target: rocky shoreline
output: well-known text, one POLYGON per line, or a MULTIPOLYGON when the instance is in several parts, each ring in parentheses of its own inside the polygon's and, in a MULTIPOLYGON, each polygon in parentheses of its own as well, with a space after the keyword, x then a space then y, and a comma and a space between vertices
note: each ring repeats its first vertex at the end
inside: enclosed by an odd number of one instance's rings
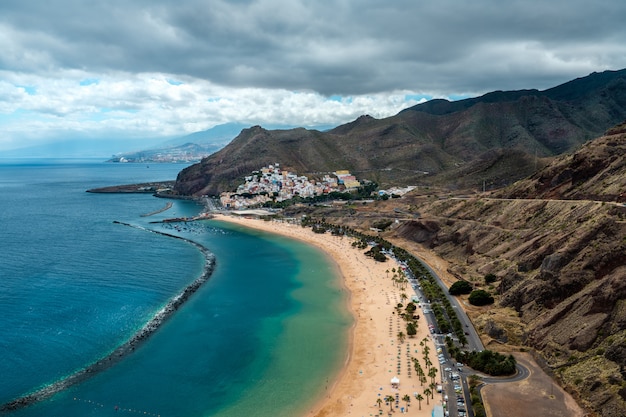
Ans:
POLYGON ((87 190, 86 192, 91 193, 158 193, 173 188, 175 181, 162 181, 160 182, 154 182, 122 185, 118 185, 96 188, 87 190))
POLYGON ((157 314, 126 342, 110 353, 97 361, 78 371, 60 380, 0 406, 0 414, 2 414, 26 407, 50 397, 74 385, 82 382, 94 375, 111 367, 116 364, 133 351, 150 336, 181 306, 187 301, 190 296, 194 293, 211 277, 215 264, 215 257, 207 248, 198 243, 188 239, 167 233, 152 230, 126 223, 114 221, 115 224, 119 224, 182 240, 196 246, 204 256, 205 264, 203 274, 187 286, 177 295, 172 298, 157 314))

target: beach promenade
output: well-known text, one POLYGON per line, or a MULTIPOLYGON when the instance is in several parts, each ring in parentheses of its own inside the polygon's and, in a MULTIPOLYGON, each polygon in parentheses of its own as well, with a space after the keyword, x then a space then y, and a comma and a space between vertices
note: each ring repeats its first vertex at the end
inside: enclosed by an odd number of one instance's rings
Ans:
POLYGON ((433 405, 442 403, 442 395, 435 392, 427 398, 427 393, 433 383, 438 384, 441 378, 436 349, 420 308, 414 313, 419 315, 417 334, 413 337, 400 340, 397 333, 406 333, 406 322, 397 314, 396 307, 400 302, 406 305, 407 301, 402 298, 403 293, 410 297, 414 294, 410 286, 402 290, 393 280, 393 269, 398 270, 399 266, 392 260, 382 263, 365 256, 364 250, 353 247, 351 238, 314 233, 308 228, 281 222, 216 215, 215 220, 227 221, 305 241, 322 249, 335 261, 343 279, 343 284, 349 292, 348 302, 355 321, 350 338, 349 352, 344 367, 335 380, 329 380, 324 394, 314 406, 303 415, 309 417, 399 415, 403 413, 410 416, 431 416, 433 405), (428 361, 437 371, 436 375, 421 382, 414 366, 415 359, 428 374, 428 361), (391 381, 394 377, 399 380, 397 387, 392 387, 391 381), (394 398, 390 403, 385 400, 390 397, 394 398), (410 400, 407 408, 406 395, 410 400), (422 400, 416 400, 417 394, 422 400))

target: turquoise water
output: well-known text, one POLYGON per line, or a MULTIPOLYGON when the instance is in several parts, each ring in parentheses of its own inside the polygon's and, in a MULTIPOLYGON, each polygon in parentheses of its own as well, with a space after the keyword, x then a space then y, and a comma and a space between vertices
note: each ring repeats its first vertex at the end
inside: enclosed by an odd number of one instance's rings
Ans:
POLYGON ((2 268, 0 272, 0 399, 3 403, 82 368, 115 349, 146 323, 167 301, 202 273, 203 259, 198 250, 187 242, 112 223, 118 220, 191 239, 210 249, 216 255, 216 268, 209 281, 152 336, 133 353, 110 368, 42 402, 9 414, 17 416, 96 416, 119 415, 202 416, 292 416, 302 412, 322 395, 328 378, 332 379, 346 356, 347 330, 352 322, 344 307, 346 295, 338 285, 335 267, 315 248, 281 237, 210 220, 174 226, 148 223, 162 218, 193 215, 202 208, 191 202, 175 201, 172 209, 151 217, 139 216, 162 208, 167 201, 146 195, 109 195, 84 193, 89 188, 114 184, 173 179, 181 165, 140 166, 96 163, 92 161, 1 161, 0 166, 2 268))

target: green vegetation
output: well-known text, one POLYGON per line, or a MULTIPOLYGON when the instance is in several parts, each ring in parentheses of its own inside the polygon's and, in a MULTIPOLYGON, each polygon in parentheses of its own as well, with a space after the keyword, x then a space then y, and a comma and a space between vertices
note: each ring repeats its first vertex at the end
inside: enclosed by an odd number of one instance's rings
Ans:
POLYGON ((488 350, 484 350, 480 352, 472 352, 460 351, 454 358, 466 364, 475 370, 495 376, 506 375, 513 375, 516 371, 516 360, 512 355, 506 356, 499 353, 488 350))
POLYGON ((372 227, 383 231, 387 229, 393 222, 392 220, 383 220, 375 222, 372 225, 372 227))
MULTIPOLYGON (((355 237, 354 246, 364 249, 369 246, 373 247, 367 253, 384 255, 381 251, 392 252, 396 259, 406 265, 411 274, 419 280, 424 295, 429 301, 439 327, 443 333, 454 332, 461 347, 467 346, 467 340, 463 326, 448 299, 443 289, 427 267, 419 260, 402 248, 393 245, 379 236, 370 236, 347 227, 343 227, 310 218, 303 218, 302 227, 314 227, 316 231, 324 230, 332 233, 355 237)), ((516 361, 512 355, 507 356, 488 350, 477 352, 468 352, 455 345, 452 339, 447 336, 446 341, 450 354, 458 361, 466 364, 476 370, 492 375, 509 375, 515 372, 516 361)), ((400 302, 397 307, 399 313, 407 322, 407 329, 406 336, 412 337, 412 324, 416 325, 417 316, 413 316, 415 309, 414 303, 409 302, 405 308, 400 302), (404 307, 405 313, 400 313, 404 307)), ((491 300, 488 304, 494 301, 492 296, 484 290, 475 290, 470 295, 470 303, 473 295, 480 300, 491 300)), ((392 268, 395 280, 401 285, 408 281, 404 279, 397 279, 396 269, 392 268)), ((402 336, 403 341, 405 334, 400 332, 402 336)))
POLYGON ((379 262, 383 262, 387 261, 387 257, 385 255, 382 251, 382 248, 378 245, 374 245, 369 251, 365 252, 365 255, 371 257, 375 260, 379 262))
POLYGON ((468 294, 472 291, 473 287, 473 285, 467 281, 461 280, 452 284, 450 288, 449 287, 449 292, 451 295, 455 295, 468 294))
POLYGON ((492 304, 495 302, 493 296, 484 290, 475 290, 470 293, 469 300, 470 304, 478 306, 482 306, 492 304))
POLYGON ((485 279, 485 283, 488 284, 495 282, 497 279, 496 275, 492 273, 488 273, 490 274, 486 274, 484 278, 485 279))
POLYGON ((411 322, 407 323, 407 329, 406 327, 407 335, 410 337, 412 337, 416 335, 417 333, 417 326, 413 323, 415 322, 411 322))
POLYGON ((486 417, 486 414, 483 402, 478 388, 481 383, 480 379, 477 375, 473 375, 468 378, 469 389, 470 393, 470 397, 472 409, 475 417, 486 417))

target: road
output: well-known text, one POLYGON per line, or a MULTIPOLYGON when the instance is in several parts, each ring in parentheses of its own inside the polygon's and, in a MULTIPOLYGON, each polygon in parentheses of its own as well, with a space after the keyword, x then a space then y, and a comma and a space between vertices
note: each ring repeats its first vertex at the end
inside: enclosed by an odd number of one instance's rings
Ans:
MULTIPOLYGON (((440 332, 429 301, 425 298, 418 281, 411 271, 406 268, 405 273, 410 282, 429 327, 438 355, 442 355, 440 361, 439 372, 442 388, 440 403, 444 404, 449 416, 468 417, 475 417, 471 408, 465 405, 471 404, 469 389, 466 376, 455 363, 447 351, 445 341, 446 335, 440 332)), ((444 292, 457 312, 457 316, 464 326, 469 349, 476 350, 483 350, 483 345, 476 331, 464 311, 459 305, 457 300, 448 294, 446 289, 444 292)), ((433 270, 424 264, 440 286, 444 285, 433 270)))
MULTIPOLYGON (((439 374, 442 382, 441 402, 445 407, 450 417, 475 417, 471 405, 470 392, 467 377, 477 373, 472 370, 467 370, 460 364, 456 364, 447 351, 445 341, 446 335, 440 333, 430 305, 430 301, 425 298, 418 281, 411 271, 403 268, 419 302, 431 332, 437 351, 441 350, 442 360, 440 360, 439 374)), ((458 318, 463 326, 467 340, 467 349, 474 351, 482 351, 484 346, 475 328, 456 297, 450 295, 442 281, 435 271, 426 264, 422 262, 441 288, 456 312, 458 318)), ((481 379, 486 383, 498 383, 519 381, 525 379, 529 376, 529 370, 522 365, 516 364, 517 373, 510 377, 491 377, 481 374, 481 379)), ((402 264, 396 260, 402 267, 402 264)))
POLYGON ((459 319, 465 330, 465 334, 468 341, 467 348, 473 351, 481 351, 485 348, 480 338, 472 323, 459 302, 457 298, 449 294, 447 289, 440 278, 433 269, 425 263, 423 261, 422 263, 433 277, 434 277, 437 283, 444 291, 444 293, 455 310, 459 319))

